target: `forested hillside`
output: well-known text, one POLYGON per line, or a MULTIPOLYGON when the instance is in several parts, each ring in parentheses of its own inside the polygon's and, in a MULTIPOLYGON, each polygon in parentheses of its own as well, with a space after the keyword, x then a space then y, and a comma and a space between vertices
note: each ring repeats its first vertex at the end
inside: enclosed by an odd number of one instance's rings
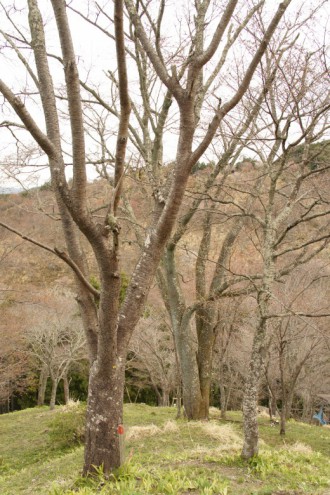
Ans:
MULTIPOLYGON (((85 400, 87 392, 88 358, 70 270, 64 262, 31 241, 62 250, 63 241, 53 194, 50 185, 22 193, 0 196, 1 219, 4 223, 15 226, 17 234, 1 229, 1 407, 3 412, 45 403, 45 381, 47 377, 46 402, 51 402, 51 383, 58 388, 56 403, 68 401, 68 385, 71 398, 85 400), (69 341, 71 349, 66 353, 63 342, 69 341), (63 335, 64 328, 69 328, 71 333, 63 335), (53 366, 53 379, 48 366, 53 366), (23 233, 30 241, 19 237, 23 233)), ((251 218, 262 213, 257 204, 252 205, 249 215, 243 215, 243 222, 233 234, 233 226, 251 193, 247 185, 265 176, 259 167, 246 160, 234 173, 221 176, 223 196, 215 208, 208 195, 203 196, 203 187, 214 166, 202 167, 191 176, 179 225, 197 198, 202 196, 194 221, 186 231, 177 246, 176 263, 181 293, 187 304, 193 306, 196 300, 196 281, 200 275, 200 251, 205 232, 210 236, 208 250, 205 256, 205 285, 210 287, 221 250, 230 235, 236 237, 230 248, 230 268, 226 276, 226 286, 235 288, 232 295, 226 288, 217 303, 219 318, 215 332, 212 366, 210 404, 221 407, 224 417, 227 409, 240 409, 250 353, 257 310, 255 293, 248 282, 262 270, 258 230, 251 218), (210 204, 213 210, 210 217, 210 204)), ((276 315, 270 322, 267 338, 267 352, 259 399, 264 404, 273 403, 274 411, 287 400, 287 415, 309 420, 319 402, 318 395, 329 393, 330 381, 330 365, 328 357, 328 316, 318 316, 329 311, 329 275, 328 262, 329 250, 327 246, 318 253, 309 248, 307 261, 297 268, 293 276, 285 274, 274 291, 273 312, 285 313, 288 307, 290 312, 285 318, 276 315)), ((167 405, 181 400, 181 380, 169 314, 163 285, 154 282, 139 326, 131 341, 126 370, 125 400, 167 405)), ((127 181, 127 193, 133 206, 137 224, 142 228, 148 213, 150 192, 142 170, 127 181)), ((139 249, 128 214, 123 210, 123 268, 121 274, 123 298, 139 249)), ((322 229, 326 203, 319 215, 307 222, 304 214, 302 224, 285 243, 289 261, 282 265, 286 268, 295 258, 291 246, 307 244, 314 234, 322 229)), ((100 180, 88 185, 89 205, 97 211, 105 183, 100 180)), ((283 192, 289 185, 296 166, 291 163, 283 178, 277 207, 280 211, 283 192)), ((316 175, 306 187, 326 192, 327 184, 316 175)), ((91 282, 97 287, 99 283, 97 269, 95 265, 91 272, 91 282)), ((292 229, 299 210, 291 218, 287 230, 292 229)), ((259 194, 260 203, 263 194, 268 194, 264 183, 259 194)), ((323 151, 322 166, 327 163, 327 154, 323 151)), ((86 244, 86 258, 91 257, 86 244)), ((322 149, 327 150, 327 141, 322 149)))

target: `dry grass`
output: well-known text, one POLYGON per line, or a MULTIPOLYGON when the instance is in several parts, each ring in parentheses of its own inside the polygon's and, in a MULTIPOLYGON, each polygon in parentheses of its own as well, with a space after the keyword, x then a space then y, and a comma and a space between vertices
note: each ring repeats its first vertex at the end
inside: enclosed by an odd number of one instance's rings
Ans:
POLYGON ((163 429, 153 424, 144 426, 133 426, 128 429, 126 435, 126 440, 133 440, 145 438, 162 434, 167 433, 178 432, 179 428, 178 424, 174 421, 169 420, 164 424, 163 429))
POLYGON ((308 455, 313 453, 313 449, 310 446, 300 442, 296 442, 295 444, 291 445, 286 445, 282 447, 282 449, 290 452, 294 452, 302 454, 306 454, 308 455))
POLYGON ((216 450, 223 452, 232 452, 239 451, 242 447, 242 439, 236 431, 235 431, 233 426, 229 424, 221 425, 211 422, 201 424, 197 424, 204 434, 213 439, 217 441, 216 450))
POLYGON ((162 431, 160 428, 153 424, 145 426, 133 426, 128 429, 126 433, 126 440, 135 440, 157 435, 161 433, 162 431))
POLYGON ((62 412, 73 412, 81 407, 80 401, 78 400, 74 400, 70 399, 66 405, 62 406, 61 405, 62 412))
POLYGON ((181 430, 180 429, 177 423, 177 422, 170 420, 165 423, 163 429, 161 430, 165 433, 177 432, 181 430))

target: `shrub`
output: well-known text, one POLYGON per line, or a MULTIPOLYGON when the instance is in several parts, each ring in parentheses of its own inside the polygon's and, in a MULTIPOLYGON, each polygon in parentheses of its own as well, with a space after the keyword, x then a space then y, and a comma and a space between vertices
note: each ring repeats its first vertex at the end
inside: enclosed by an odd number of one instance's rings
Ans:
POLYGON ((85 424, 86 406, 76 403, 75 405, 63 406, 52 420, 49 425, 50 430, 49 433, 52 445, 54 449, 62 449, 64 450, 69 449, 81 444, 84 440, 85 434, 85 424))

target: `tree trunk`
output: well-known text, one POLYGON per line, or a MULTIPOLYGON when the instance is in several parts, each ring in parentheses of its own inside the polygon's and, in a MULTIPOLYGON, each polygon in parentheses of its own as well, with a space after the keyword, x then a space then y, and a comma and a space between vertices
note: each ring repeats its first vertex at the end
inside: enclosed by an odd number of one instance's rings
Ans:
POLYGON ((180 419, 181 418, 182 400, 182 387, 181 380, 179 384, 177 387, 177 399, 176 408, 177 410, 176 419, 180 419))
POLYGON ((295 383, 291 385, 289 390, 288 390, 285 408, 285 415, 287 420, 290 419, 292 412, 292 408, 294 397, 294 395, 295 383))
POLYGON ((313 415, 312 410, 312 402, 311 395, 309 394, 304 397, 303 398, 303 403, 302 420, 306 422, 310 422, 312 415, 313 415))
POLYGON ((265 319, 261 317, 257 328, 253 343, 251 359, 250 361, 248 375, 245 385, 245 391, 243 401, 244 443, 242 453, 242 458, 248 459, 258 454, 258 442, 259 438, 257 406, 258 398, 258 391, 262 365, 262 359, 265 327, 266 323, 265 319))
POLYGON ((68 377, 66 374, 63 378, 64 397, 64 401, 66 405, 69 403, 70 398, 69 383, 68 377))
POLYGON ((122 444, 118 428, 123 422, 123 402, 125 371, 125 367, 119 363, 116 367, 109 366, 107 370, 99 369, 96 361, 91 368, 89 382, 89 390, 86 423, 86 431, 85 454, 83 474, 87 475, 95 470, 95 466, 102 466, 104 473, 108 474, 119 467, 123 461, 123 457, 122 444))
POLYGON ((273 418, 277 415, 277 402, 275 394, 270 385, 268 385, 268 393, 269 401, 268 399, 269 407, 269 411, 270 419, 272 422, 273 418))
POLYGON ((50 410, 52 410, 55 408, 56 396, 57 391, 58 383, 57 379, 51 378, 52 385, 51 392, 50 406, 50 410))
POLYGON ((225 420, 226 418, 227 407, 226 402, 226 394, 225 387, 221 382, 219 386, 220 388, 220 403, 221 415, 221 419, 225 420))
POLYGON ((233 380, 232 375, 230 381, 226 383, 226 387, 225 385, 224 378, 224 364, 222 359, 221 358, 219 367, 220 369, 220 381, 219 385, 220 391, 220 403, 221 415, 221 419, 225 420, 227 415, 226 415, 228 407, 229 400, 231 393, 233 385, 233 380))
POLYGON ((162 401, 161 406, 164 407, 168 407, 170 403, 169 396, 169 392, 167 390, 163 389, 162 392, 162 401))
POLYGON ((179 282, 177 276, 174 248, 168 247, 163 258, 163 264, 166 275, 166 287, 164 282, 159 281, 163 297, 171 319, 177 359, 182 382, 182 396, 185 416, 191 420, 196 420, 201 419, 201 405, 202 397, 197 356, 197 337, 192 328, 190 320, 191 315, 185 313, 185 305, 179 282))
POLYGON ((211 385, 213 351, 215 339, 214 320, 215 313, 212 307, 208 306, 208 307, 196 313, 196 322, 198 342, 198 349, 197 358, 198 362, 199 382, 201 397, 199 407, 199 419, 208 420, 209 416, 209 409, 211 385))
POLYGON ((199 373, 196 356, 196 347, 194 344, 193 333, 189 323, 187 326, 181 325, 177 332, 174 333, 176 346, 180 364, 182 383, 182 394, 184 410, 187 419, 192 420, 196 420, 200 419, 200 412, 201 394, 199 378, 199 373))
POLYGON ((45 395, 47 383, 48 376, 48 372, 47 367, 42 367, 39 378, 38 390, 38 394, 37 405, 39 406, 43 406, 45 401, 45 395))
POLYGON ((280 434, 281 436, 285 436, 286 432, 286 405, 283 401, 282 405, 280 419, 280 434))

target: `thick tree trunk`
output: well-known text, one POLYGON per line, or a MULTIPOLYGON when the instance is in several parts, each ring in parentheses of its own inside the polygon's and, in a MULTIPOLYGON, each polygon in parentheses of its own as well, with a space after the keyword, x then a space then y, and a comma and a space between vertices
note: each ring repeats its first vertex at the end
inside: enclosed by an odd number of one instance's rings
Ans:
POLYGON ((96 361, 92 367, 90 372, 86 427, 85 457, 84 462, 83 474, 87 475, 95 470, 95 466, 103 466, 104 473, 108 474, 121 465, 123 461, 123 456, 121 436, 118 426, 123 424, 124 366, 120 364, 114 367, 109 366, 107 370, 99 370, 96 361))
POLYGON ((190 420, 196 420, 200 419, 201 390, 200 388, 199 373, 196 355, 196 347, 194 344, 193 333, 189 323, 187 326, 181 325, 174 334, 176 346, 180 364, 182 383, 182 396, 185 416, 190 420))
POLYGON ((213 350, 215 339, 215 334, 213 322, 214 322, 214 308, 208 307, 196 314, 196 320, 198 343, 198 351, 197 355, 199 378, 199 382, 201 397, 199 407, 199 419, 208 420, 209 416, 209 409, 211 385, 213 350))
MULTIPOLYGON (((200 414, 201 394, 198 370, 197 365, 195 355, 187 354, 181 357, 182 382, 183 386, 183 401, 184 411, 187 419, 192 420, 196 420, 201 419, 200 414)), ((184 350, 182 348, 182 354, 184 354, 184 350)))
POLYGON ((47 383, 48 375, 48 371, 46 367, 42 367, 39 378, 38 389, 38 394, 37 405, 39 406, 43 406, 45 401, 45 395, 47 383))
POLYGON ((167 390, 163 389, 162 392, 162 397, 161 406, 164 407, 168 407, 170 404, 169 396, 169 392, 167 390))
POLYGON ((51 392, 50 405, 50 409, 52 410, 55 408, 56 396, 57 391, 58 383, 57 379, 52 378, 51 380, 52 384, 51 392))

